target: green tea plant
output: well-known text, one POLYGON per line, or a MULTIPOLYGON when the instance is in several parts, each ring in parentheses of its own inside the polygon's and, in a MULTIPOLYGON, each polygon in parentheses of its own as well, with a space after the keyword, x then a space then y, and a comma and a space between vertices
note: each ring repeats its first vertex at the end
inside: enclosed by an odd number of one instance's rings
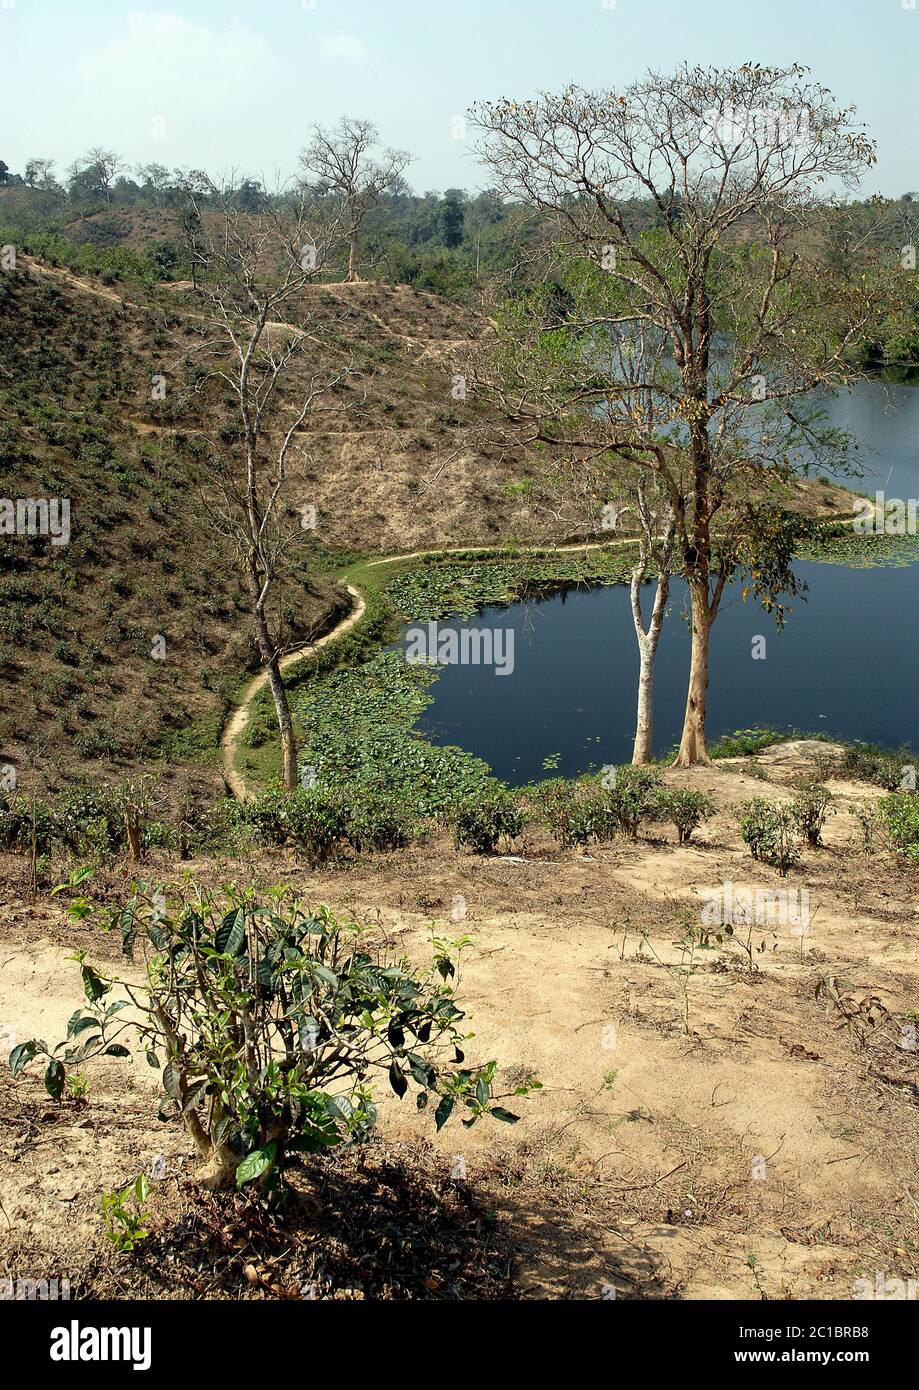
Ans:
POLYGON ((613 839, 617 831, 618 822, 610 804, 608 795, 597 783, 559 779, 552 779, 539 785, 534 795, 535 804, 555 838, 565 847, 587 844, 592 841, 607 842, 613 839))
POLYGON ((912 792, 900 791, 881 799, 876 808, 879 822, 893 851, 911 864, 919 866, 919 796, 912 792))
POLYGON ((55 820, 53 812, 49 806, 36 798, 18 792, 0 802, 0 848, 27 852, 33 847, 33 837, 37 853, 46 854, 55 842, 55 820))
MULTIPOLYGON (((713 939, 714 934, 709 929, 695 921, 691 913, 685 911, 681 916, 678 924, 683 927, 683 935, 672 944, 680 948, 680 959, 678 964, 666 968, 675 970, 679 987, 683 998, 683 1029, 688 1036, 691 1032, 690 1018, 689 980, 701 967, 701 962, 697 959, 698 954, 714 950, 713 939)), ((720 935, 716 938, 720 943, 720 935)))
MULTIPOLYGON (((326 906, 310 911, 285 888, 265 899, 233 887, 222 898, 190 885, 168 904, 163 889, 144 885, 112 917, 128 958, 143 950, 146 984, 141 988, 98 972, 77 952, 86 1001, 69 1019, 66 1038, 53 1048, 34 1038, 15 1047, 8 1060, 14 1076, 38 1057, 45 1061, 45 1089, 60 1100, 69 1069, 98 1056, 128 1057, 123 1037, 135 1038, 162 1079, 161 1119, 180 1115, 204 1163, 201 1180, 215 1187, 256 1182, 272 1194, 282 1186, 284 1170, 298 1155, 368 1138, 377 1122, 374 1083, 383 1078, 400 1099, 413 1085, 418 1109, 432 1109, 438 1130, 458 1108, 467 1127, 485 1115, 512 1124, 520 1117, 503 1107, 493 1089, 497 1063, 464 1067, 464 1015, 455 1000, 456 957, 463 944, 435 940, 432 966, 424 973, 380 953, 361 926, 336 919, 326 906)), ((509 1094, 526 1094, 539 1083, 527 1083, 509 1094)))
POLYGON ((345 832, 349 844, 359 853, 371 851, 387 851, 406 846, 418 836, 418 823, 407 807, 396 799, 383 793, 371 793, 356 796, 348 807, 345 832))
POLYGON ((338 843, 344 840, 348 832, 349 812, 347 797, 340 791, 317 787, 301 787, 291 791, 275 788, 264 791, 251 801, 228 803, 227 815, 235 826, 249 832, 256 843, 266 845, 294 844, 318 862, 327 860, 338 843))
POLYGON ((175 829, 153 819, 154 779, 148 774, 116 784, 94 785, 79 783, 66 787, 50 804, 17 792, 0 809, 0 847, 26 851, 32 847, 33 831, 37 853, 47 853, 54 849, 75 853, 99 863, 108 861, 125 852, 132 858, 140 859, 149 845, 176 840, 175 829))
POLYGON ((840 762, 841 771, 856 780, 866 781, 881 786, 890 792, 901 788, 903 766, 917 766, 917 756, 907 745, 893 751, 872 744, 857 742, 846 746, 840 762))
POLYGON ((497 781, 476 793, 454 803, 447 815, 453 825, 456 847, 467 847, 479 854, 493 854, 502 839, 509 840, 521 835, 524 824, 524 815, 511 792, 497 781))
POLYGON ((142 1174, 124 1188, 102 1193, 101 1208, 106 1226, 106 1236, 120 1252, 131 1252, 139 1242, 148 1236, 146 1205, 149 1197, 150 1183, 146 1175, 142 1174))
POLYGON ((862 835, 862 852, 868 857, 879 849, 879 841, 886 837, 885 833, 877 807, 869 803, 856 803, 851 808, 851 813, 855 816, 859 823, 862 835))
POLYGON ((835 800, 825 785, 812 779, 802 779, 795 783, 798 790, 791 806, 791 813, 805 844, 814 848, 819 847, 822 842, 822 831, 828 816, 835 814, 835 800))
POLYGON ((678 843, 683 844, 689 842, 694 831, 702 822, 714 815, 714 804, 710 796, 705 793, 689 789, 663 790, 658 797, 657 808, 660 815, 673 823, 678 833, 678 843))
POLYGON ((754 798, 738 807, 739 824, 742 840, 747 844, 754 859, 769 864, 778 870, 780 877, 787 877, 788 870, 800 863, 800 833, 797 821, 791 807, 775 804, 760 798, 754 798))
POLYGON ((641 766, 626 765, 615 769, 615 785, 607 792, 610 808, 622 831, 632 838, 637 838, 640 825, 643 820, 656 818, 658 801, 662 786, 661 774, 655 769, 641 766))

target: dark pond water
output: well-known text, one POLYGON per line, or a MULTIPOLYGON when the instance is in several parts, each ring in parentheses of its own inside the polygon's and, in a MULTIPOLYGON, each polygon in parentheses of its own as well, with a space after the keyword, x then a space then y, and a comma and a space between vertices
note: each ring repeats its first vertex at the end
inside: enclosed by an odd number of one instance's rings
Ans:
MULTIPOLYGON (((919 566, 864 569, 800 562, 795 568, 809 586, 806 598, 792 601, 792 612, 782 633, 758 606, 740 601, 739 585, 728 590, 713 632, 708 726, 710 739, 737 728, 763 725, 865 739, 893 746, 905 741, 919 747, 919 566), (754 637, 765 637, 765 659, 752 659, 754 637)), ((514 784, 556 774, 569 775, 631 757, 638 660, 625 585, 559 593, 505 607, 485 608, 466 624, 456 619, 442 626, 513 629, 514 672, 499 677, 492 666, 462 664, 445 666, 432 688, 433 701, 417 725, 436 744, 457 744, 487 761, 496 775, 514 784)), ((867 491, 883 489, 888 497, 919 497, 919 388, 866 383, 829 405, 830 419, 856 433, 865 475, 858 485, 867 491)), ((685 585, 675 581, 656 665, 655 749, 662 752, 678 741, 685 697, 689 650, 685 585)))

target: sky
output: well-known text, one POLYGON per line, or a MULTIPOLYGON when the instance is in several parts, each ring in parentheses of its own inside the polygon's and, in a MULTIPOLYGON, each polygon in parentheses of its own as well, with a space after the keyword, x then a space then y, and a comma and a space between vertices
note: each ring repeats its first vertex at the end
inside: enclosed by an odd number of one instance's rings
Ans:
POLYGON ((373 120, 385 144, 412 153, 407 179, 417 191, 481 187, 485 180, 461 116, 476 100, 526 96, 575 82, 588 87, 619 88, 651 67, 666 72, 685 60, 720 66, 804 63, 842 104, 855 103, 878 147, 878 163, 861 190, 894 196, 919 189, 919 13, 916 0, 251 0, 245 5, 209 0, 163 0, 162 5, 120 4, 109 0, 0 0, 0 156, 15 174, 30 157, 53 157, 60 173, 93 144, 113 149, 131 164, 151 161, 217 173, 232 169, 274 182, 293 173, 313 122, 332 123, 344 114, 373 120))

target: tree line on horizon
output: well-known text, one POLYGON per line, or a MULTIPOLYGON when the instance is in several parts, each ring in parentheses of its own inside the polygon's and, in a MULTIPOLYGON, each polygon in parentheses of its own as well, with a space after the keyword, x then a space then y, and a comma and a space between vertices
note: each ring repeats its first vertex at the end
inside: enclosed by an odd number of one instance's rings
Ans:
MULTIPOLYGON (((92 243, 100 255, 121 250, 117 243, 93 243, 85 227, 101 214, 154 208, 175 216, 175 235, 151 239, 143 251, 153 278, 171 279, 190 272, 184 261, 186 238, 182 220, 190 203, 220 211, 228 205, 255 217, 277 203, 293 206, 304 187, 324 214, 345 195, 334 166, 354 160, 350 173, 367 199, 350 239, 349 276, 407 284, 465 304, 479 303, 487 286, 501 285, 490 297, 530 290, 533 253, 544 236, 544 213, 530 201, 510 195, 495 181, 478 192, 456 187, 417 193, 404 175, 412 160, 409 153, 382 148, 373 122, 343 119, 334 127, 313 126, 311 141, 302 153, 300 177, 272 190, 262 179, 232 171, 214 179, 203 169, 173 168, 152 160, 132 166, 115 151, 97 145, 71 164, 59 179, 54 159, 33 157, 16 173, 0 159, 0 188, 25 190, 15 202, 0 199, 0 226, 25 234, 50 234, 92 243)), ((836 262, 867 236, 900 255, 919 245, 919 192, 907 191, 895 198, 848 196, 837 204, 836 262)), ((862 347, 865 363, 919 363, 919 294, 913 307, 862 347)), ((662 228, 662 216, 652 197, 639 192, 623 202, 626 220, 636 234, 662 228)), ((111 268, 118 279, 127 269, 125 257, 111 268)))

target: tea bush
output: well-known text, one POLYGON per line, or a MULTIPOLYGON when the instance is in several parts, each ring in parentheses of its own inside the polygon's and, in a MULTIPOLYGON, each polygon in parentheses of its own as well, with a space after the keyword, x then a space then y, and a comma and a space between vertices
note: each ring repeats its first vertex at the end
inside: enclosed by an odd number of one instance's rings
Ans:
POLYGON ((511 792, 499 782, 485 785, 481 791, 455 802, 447 813, 448 820, 453 824, 456 847, 467 847, 479 854, 493 854, 500 841, 513 839, 521 834, 524 823, 524 815, 511 792))
POLYGON ((880 800, 877 809, 877 815, 893 850, 919 867, 919 796, 909 792, 896 792, 880 800))
POLYGON ((710 818, 714 813, 714 804, 710 796, 705 793, 689 789, 663 790, 658 797, 657 808, 659 815, 673 823, 678 833, 678 843, 683 844, 689 842, 693 832, 704 820, 710 818))
POLYGON ((901 789, 904 768, 912 768, 914 773, 919 760, 909 747, 904 746, 892 752, 877 745, 865 743, 854 743, 846 747, 840 761, 840 770, 854 779, 872 783, 892 792, 901 789))
POLYGON ((250 833, 255 843, 262 845, 294 844, 320 862, 328 858, 337 844, 345 839, 348 830, 349 812, 345 796, 338 790, 300 787, 292 791, 272 788, 263 792, 249 802, 228 804, 227 813, 230 823, 250 833))
POLYGON ((38 854, 45 854, 54 846, 56 834, 54 813, 47 804, 36 799, 33 804, 32 798, 20 793, 16 793, 10 797, 0 799, 0 848, 22 852, 30 852, 33 844, 33 822, 35 847, 38 854))
POLYGON ((739 822, 741 837, 748 846, 754 859, 769 864, 777 869, 781 877, 785 877, 789 869, 800 863, 800 834, 794 813, 790 807, 777 805, 761 798, 754 798, 739 807, 739 822))
MULTIPOLYGON (((146 776, 116 784, 93 785, 78 784, 65 788, 50 804, 36 799, 34 806, 36 850, 42 854, 58 848, 102 863, 128 850, 132 858, 139 859, 146 848, 161 845, 175 846, 179 839, 178 828, 152 818, 153 798, 152 778, 146 776)), ((31 849, 33 809, 32 797, 19 791, 0 807, 0 847, 26 852, 31 849)))
POLYGON ((796 825, 805 843, 813 848, 820 847, 822 833, 827 817, 835 813, 835 799, 826 787, 817 781, 805 779, 796 782, 798 791, 791 805, 791 811, 796 825))
POLYGON ((584 845, 592 841, 606 842, 614 838, 618 823, 607 794, 597 783, 553 779, 541 784, 534 793, 535 804, 555 838, 565 847, 584 845))
POLYGON ((625 765, 615 769, 615 784, 608 792, 610 808, 621 830, 632 838, 636 838, 642 820, 656 818, 658 811, 658 802, 662 787, 661 774, 655 769, 642 766, 625 765))
MULTIPOLYGON (((97 1056, 129 1057, 123 1038, 135 1039, 151 1067, 161 1072, 164 1095, 159 1116, 180 1115, 205 1164, 200 1179, 215 1187, 259 1182, 265 1191, 276 1192, 296 1155, 367 1139, 377 1122, 374 1081, 384 1080, 400 1099, 414 1086, 418 1110, 431 1110, 438 1130, 458 1108, 467 1127, 485 1115, 513 1124, 519 1117, 499 1104, 493 1089, 497 1063, 464 1068, 465 1016, 454 999, 455 956, 463 943, 435 941, 432 965, 424 972, 382 954, 359 925, 336 919, 325 906, 311 911, 283 888, 265 899, 232 889, 224 900, 190 885, 170 904, 161 888, 144 885, 110 917, 129 959, 142 943, 146 962, 143 988, 100 974, 78 953, 86 1002, 70 1016, 66 1038, 52 1049, 34 1038, 14 1048, 8 1061, 14 1076, 35 1059, 44 1061, 46 1090, 59 1101, 69 1069, 97 1056), (123 1016, 130 1003, 135 1017, 123 1016)), ((539 1085, 530 1081, 512 1092, 522 1095, 539 1085)))
POLYGON ((417 821, 406 806, 394 798, 382 793, 367 793, 352 800, 348 806, 346 834, 349 844, 359 853, 370 851, 386 851, 404 847, 417 837, 419 828, 417 821))

